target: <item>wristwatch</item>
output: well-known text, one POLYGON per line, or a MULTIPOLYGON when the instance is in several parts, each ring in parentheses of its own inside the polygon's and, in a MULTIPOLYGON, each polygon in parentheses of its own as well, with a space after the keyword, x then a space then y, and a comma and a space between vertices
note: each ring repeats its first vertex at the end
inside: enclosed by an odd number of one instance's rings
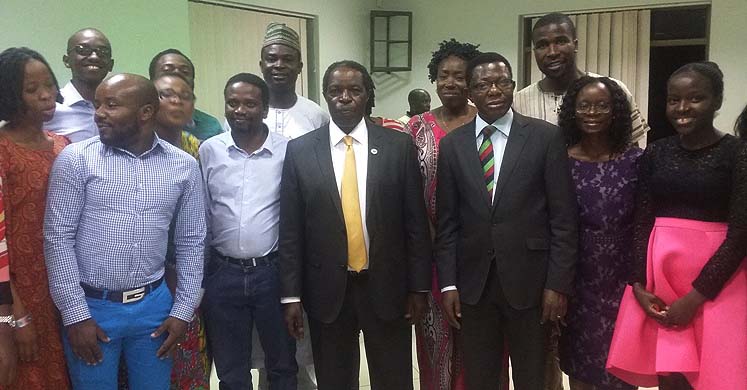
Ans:
POLYGON ((16 324, 16 322, 13 315, 8 315, 6 316, 0 316, 0 324, 7 324, 10 328, 15 328, 16 324))

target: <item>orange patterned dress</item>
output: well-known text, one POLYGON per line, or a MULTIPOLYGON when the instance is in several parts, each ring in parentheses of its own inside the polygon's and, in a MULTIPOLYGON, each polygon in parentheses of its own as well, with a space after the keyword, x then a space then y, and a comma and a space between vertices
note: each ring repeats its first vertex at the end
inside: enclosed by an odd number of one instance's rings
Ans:
POLYGON ((50 133, 46 134, 55 141, 51 150, 32 150, 16 144, 4 135, 0 135, 0 176, 2 177, 10 267, 10 277, 23 304, 32 315, 40 351, 38 361, 29 363, 19 361, 16 382, 6 389, 31 390, 66 390, 70 387, 60 333, 61 325, 58 311, 50 296, 43 250, 43 226, 49 173, 56 157, 69 142, 67 138, 50 133))

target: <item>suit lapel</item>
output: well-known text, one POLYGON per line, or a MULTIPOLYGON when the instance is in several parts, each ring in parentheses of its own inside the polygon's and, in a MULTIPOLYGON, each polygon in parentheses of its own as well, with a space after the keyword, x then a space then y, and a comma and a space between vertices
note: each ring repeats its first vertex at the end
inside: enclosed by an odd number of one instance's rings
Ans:
MULTIPOLYGON (((379 153, 387 151, 381 149, 383 140, 382 139, 382 129, 366 121, 368 133, 368 147, 369 151, 366 151, 368 161, 367 166, 366 191, 366 208, 364 216, 365 220, 368 221, 369 212, 374 201, 377 187, 377 181, 382 161, 382 157, 379 153), (368 152, 372 150, 377 150, 376 154, 368 152)), ((364 158, 362 155, 360 158, 364 158)))
POLYGON ((323 183, 327 188, 332 201, 336 208, 341 221, 344 223, 344 219, 342 211, 340 195, 337 187, 331 155, 329 126, 325 126, 316 133, 317 143, 315 148, 316 156, 322 176, 323 183))
POLYGON ((475 130, 476 122, 473 118, 471 124, 465 126, 458 135, 459 153, 463 153, 463 158, 458 159, 463 162, 463 171, 469 180, 477 189, 484 204, 490 209, 491 203, 484 180, 483 173, 476 142, 475 130))
POLYGON ((502 194, 513 171, 520 156, 528 136, 527 124, 522 117, 514 111, 514 116, 502 161, 497 182, 494 191, 493 212, 496 208, 499 203, 502 194))

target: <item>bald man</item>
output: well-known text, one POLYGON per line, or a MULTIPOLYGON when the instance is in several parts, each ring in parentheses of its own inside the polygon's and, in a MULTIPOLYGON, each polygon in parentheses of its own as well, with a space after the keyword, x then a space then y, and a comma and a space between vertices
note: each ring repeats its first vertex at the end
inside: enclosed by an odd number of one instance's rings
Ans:
POLYGON ((57 103, 55 114, 52 120, 44 124, 44 128, 58 134, 65 135, 73 142, 78 142, 98 135, 98 130, 94 121, 94 94, 97 87, 112 69, 114 61, 110 42, 102 32, 93 28, 86 28, 76 32, 68 39, 66 51, 62 58, 63 63, 71 70, 72 78, 60 91, 63 98, 63 103, 57 103))
POLYGON ((130 389, 168 389, 172 364, 170 353, 182 339, 199 299, 206 228, 201 176, 196 160, 157 136, 154 131, 158 97, 154 84, 141 76, 120 73, 100 83, 95 93, 95 120, 101 136, 70 145, 61 152, 52 168, 44 230, 46 260, 52 297, 61 314, 65 330, 63 339, 70 376, 75 389, 116 389, 120 355, 127 363, 130 389), (169 228, 173 220, 176 255, 177 288, 173 298, 163 280, 169 228))
POLYGON ((408 102, 410 109, 406 114, 397 120, 405 125, 406 125, 413 116, 421 114, 430 110, 431 98, 429 94, 426 90, 422 89, 414 89, 409 92, 408 97, 408 102))

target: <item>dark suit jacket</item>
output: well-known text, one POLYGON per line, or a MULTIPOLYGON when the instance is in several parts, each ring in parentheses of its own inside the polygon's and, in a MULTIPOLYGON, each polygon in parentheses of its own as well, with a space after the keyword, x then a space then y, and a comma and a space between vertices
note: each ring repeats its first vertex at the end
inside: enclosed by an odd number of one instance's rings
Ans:
MULTIPOLYGON (((300 297, 308 314, 321 322, 329 323, 336 319, 343 303, 347 280, 347 249, 346 230, 331 157, 329 127, 325 126, 289 142, 282 176, 280 210, 279 260, 281 279, 281 297, 300 297)), ((407 292, 430 290, 432 254, 421 180, 414 144, 408 135, 367 122, 369 138, 369 147, 366 186, 366 209, 363 214, 370 238, 369 259, 369 292, 375 313, 386 321, 405 315, 407 292)))
POLYGON ((475 121, 456 129, 441 140, 438 164, 436 257, 440 287, 456 285, 463 303, 476 304, 483 293, 491 263, 495 257, 497 274, 507 300, 514 309, 526 309, 540 305, 543 289, 549 289, 568 294, 571 290, 577 253, 577 208, 564 140, 558 128, 544 121, 526 117, 515 112, 495 189, 494 202, 492 206, 484 182, 476 144, 475 121))

